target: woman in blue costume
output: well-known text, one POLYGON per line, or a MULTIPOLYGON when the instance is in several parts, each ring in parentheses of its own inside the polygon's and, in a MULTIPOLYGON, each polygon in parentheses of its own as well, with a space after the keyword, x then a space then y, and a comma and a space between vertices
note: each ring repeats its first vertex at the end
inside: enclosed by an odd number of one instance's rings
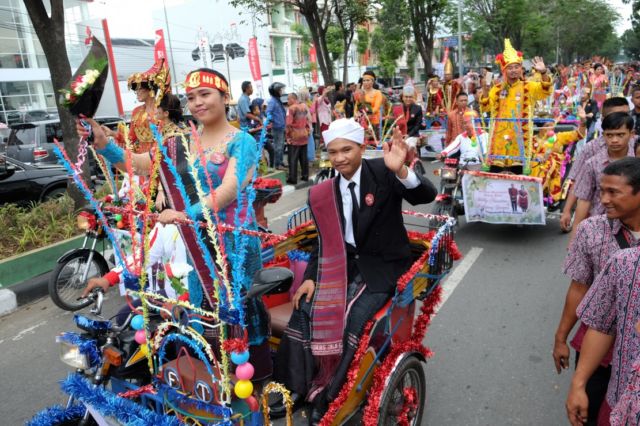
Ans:
MULTIPOLYGON (((211 69, 201 68, 188 74, 185 82, 189 110, 202 125, 199 137, 206 164, 196 163, 199 179, 205 192, 209 192, 210 187, 204 171, 209 173, 215 194, 219 220, 230 225, 253 229, 257 229, 250 197, 252 189, 250 185, 258 159, 256 143, 250 135, 235 128, 227 122, 226 107, 229 101, 228 84, 223 75, 211 69)), ((163 140, 159 173, 169 208, 163 210, 158 219, 161 223, 175 223, 180 230, 194 271, 189 278, 189 296, 192 304, 210 309, 218 302, 214 297, 214 279, 217 271, 212 272, 210 266, 215 256, 211 242, 203 231, 182 223, 186 219, 203 220, 202 202, 213 210, 210 197, 201 200, 197 195, 190 167, 186 159, 183 137, 163 140)), ((223 238, 229 264, 228 276, 235 283, 240 283, 243 289, 248 290, 255 272, 261 268, 260 245, 259 237, 227 232, 223 238)), ((258 380, 270 375, 271 369, 268 345, 268 315, 261 300, 247 300, 245 317, 252 362, 256 369, 254 379, 258 380)), ((100 154, 121 170, 125 169, 125 152, 111 140, 107 139, 103 130, 94 120, 87 120, 92 125, 95 146, 100 154)), ((153 153, 132 154, 132 161, 135 172, 142 175, 149 174, 153 164, 153 153)), ((240 327, 231 327, 230 334, 242 338, 240 327)), ((199 157, 195 144, 190 144, 191 155, 199 157)), ((87 132, 78 124, 78 130, 81 135, 87 132)))

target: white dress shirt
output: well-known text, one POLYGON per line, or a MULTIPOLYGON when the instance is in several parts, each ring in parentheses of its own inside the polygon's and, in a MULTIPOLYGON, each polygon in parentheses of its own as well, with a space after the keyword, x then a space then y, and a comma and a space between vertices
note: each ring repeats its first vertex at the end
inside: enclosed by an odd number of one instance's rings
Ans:
MULTIPOLYGON (((349 189, 349 184, 354 181, 355 185, 354 190, 359 207, 361 206, 360 191, 360 184, 362 164, 356 171, 350 180, 347 180, 344 176, 340 175, 339 188, 342 200, 342 204, 344 219, 344 234, 345 242, 355 247, 356 246, 353 229, 352 216, 352 209, 353 209, 351 193, 349 189)), ((415 173, 412 169, 407 168, 408 172, 407 177, 403 179, 396 176, 401 183, 408 189, 412 189, 417 187, 420 185, 420 181, 415 173)))

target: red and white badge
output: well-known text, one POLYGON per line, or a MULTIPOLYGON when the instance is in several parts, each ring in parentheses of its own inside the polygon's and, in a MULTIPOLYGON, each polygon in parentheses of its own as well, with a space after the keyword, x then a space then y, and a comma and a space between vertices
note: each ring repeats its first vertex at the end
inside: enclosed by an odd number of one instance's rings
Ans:
POLYGON ((371 207, 374 203, 375 199, 374 200, 374 195, 370 193, 367 193, 365 197, 365 202, 367 206, 371 207))

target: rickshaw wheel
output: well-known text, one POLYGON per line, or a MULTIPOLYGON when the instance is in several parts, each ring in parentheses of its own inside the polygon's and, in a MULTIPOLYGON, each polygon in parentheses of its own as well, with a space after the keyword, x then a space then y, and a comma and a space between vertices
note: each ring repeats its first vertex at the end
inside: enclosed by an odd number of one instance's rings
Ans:
POLYGON ((422 363, 416 356, 410 355, 399 364, 392 373, 381 399, 378 425, 383 426, 390 426, 398 424, 398 417, 403 408, 405 400, 404 391, 412 387, 416 393, 417 406, 414 410, 410 410, 407 416, 407 424, 411 426, 417 426, 421 425, 422 417, 424 412, 426 400, 426 381, 422 363))

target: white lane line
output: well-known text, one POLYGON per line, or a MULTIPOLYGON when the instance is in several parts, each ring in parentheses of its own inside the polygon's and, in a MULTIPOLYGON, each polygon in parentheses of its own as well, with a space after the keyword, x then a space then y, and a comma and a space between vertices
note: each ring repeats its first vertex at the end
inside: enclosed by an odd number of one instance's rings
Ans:
POLYGON ((46 320, 39 323, 38 323, 31 327, 25 329, 21 331, 15 336, 12 339, 12 341, 16 341, 20 340, 28 334, 34 334, 35 329, 44 325, 48 322, 46 320))
POLYGON ((276 218, 269 218, 269 221, 274 222, 280 220, 280 219, 289 217, 291 214, 300 209, 300 207, 297 207, 287 212, 275 217, 276 218))
POLYGON ((473 265, 477 260, 483 251, 483 248, 473 247, 464 256, 461 262, 456 266, 451 274, 447 277, 442 285, 443 290, 441 302, 436 311, 442 308, 442 307, 456 288, 464 278, 473 265))

